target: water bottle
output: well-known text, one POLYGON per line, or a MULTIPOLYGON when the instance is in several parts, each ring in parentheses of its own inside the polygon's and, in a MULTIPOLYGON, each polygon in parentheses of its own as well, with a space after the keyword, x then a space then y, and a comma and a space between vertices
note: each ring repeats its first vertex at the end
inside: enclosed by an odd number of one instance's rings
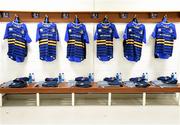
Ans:
POLYGON ((119 73, 116 73, 116 78, 119 82, 119 73))
POLYGON ((90 72, 88 76, 90 82, 92 82, 92 74, 90 72))
POLYGON ((172 73, 171 76, 171 78, 174 78, 174 73, 172 73))
POLYGON ((32 81, 35 81, 35 76, 33 72, 32 75, 32 81))
POLYGON ((30 72, 29 74, 29 79, 28 83, 32 83, 32 76, 30 72))
POLYGON ((61 77, 62 81, 63 83, 65 81, 64 74, 63 72, 61 77))
POLYGON ((145 73, 145 81, 148 82, 148 73, 145 73))
POLYGON ((62 81, 62 77, 61 73, 59 73, 58 80, 59 83, 63 82, 62 81))
POLYGON ((119 75, 119 82, 122 82, 122 77, 120 72, 119 75))
POLYGON ((175 71, 174 75, 174 79, 177 80, 177 73, 175 71))
POLYGON ((92 72, 91 77, 92 82, 94 82, 94 72, 93 74, 92 72))
POLYGON ((146 79, 145 78, 145 73, 143 73, 142 76, 142 78, 146 79))

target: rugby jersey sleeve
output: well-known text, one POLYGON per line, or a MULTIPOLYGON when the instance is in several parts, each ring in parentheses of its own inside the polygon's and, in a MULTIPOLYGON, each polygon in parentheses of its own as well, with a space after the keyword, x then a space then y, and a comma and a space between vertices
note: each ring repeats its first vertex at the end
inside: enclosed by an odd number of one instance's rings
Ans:
POLYGON ((127 40, 128 32, 128 24, 127 24, 123 35, 123 39, 126 40, 127 40))
POLYGON ((119 39, 119 36, 115 25, 113 23, 112 27, 113 25, 113 38, 119 39))
POLYGON ((37 43, 40 39, 40 32, 39 34, 40 30, 40 24, 37 25, 36 36, 36 41, 37 43))
POLYGON ((154 38, 156 38, 157 30, 158 23, 157 25, 156 23, 156 25, 153 32, 152 32, 151 36, 154 38))
POLYGON ((173 39, 175 40, 177 38, 176 29, 175 25, 173 24, 172 28, 173 27, 172 31, 173 29, 173 39))
POLYGON ((69 24, 67 24, 65 35, 65 39, 64 39, 67 43, 69 40, 69 24))
POLYGON ((96 30, 94 36, 94 40, 97 40, 98 38, 98 25, 97 23, 96 30))
POLYGON ((26 42, 29 43, 32 41, 28 33, 27 27, 24 23, 25 36, 26 42))
POLYGON ((85 43, 89 43, 89 39, 88 34, 86 28, 85 24, 84 26, 83 24, 83 30, 84 30, 83 34, 83 38, 85 43))
POLYGON ((143 42, 146 43, 146 29, 144 24, 143 27, 143 42))
POLYGON ((9 22, 6 26, 4 37, 3 39, 8 39, 8 34, 9 24, 9 22))
POLYGON ((55 24, 56 36, 56 41, 58 41, 59 43, 60 39, 58 29, 56 24, 55 24))

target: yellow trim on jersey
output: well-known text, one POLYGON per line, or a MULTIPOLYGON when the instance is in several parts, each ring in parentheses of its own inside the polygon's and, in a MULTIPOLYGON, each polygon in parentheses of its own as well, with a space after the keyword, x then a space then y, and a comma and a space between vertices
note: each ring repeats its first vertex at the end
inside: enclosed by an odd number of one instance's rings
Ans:
POLYGON ((20 44, 25 45, 25 43, 18 41, 16 41, 14 42, 20 44))
POLYGON ((164 44, 164 41, 160 42, 155 42, 158 44, 164 44))
POLYGON ((47 43, 49 44, 47 45, 56 46, 56 44, 51 43, 47 43))
POLYGON ((8 44, 14 44, 15 42, 16 41, 10 42, 8 40, 8 44))
POLYGON ((142 43, 136 42, 134 41, 135 44, 143 46, 142 45, 142 43))
POLYGON ((55 43, 56 45, 57 41, 50 40, 47 42, 54 43, 55 43))
POLYGON ((113 41, 106 41, 106 43, 113 43, 113 41))
POLYGON ((39 43, 39 45, 49 44, 47 43, 49 42, 42 42, 44 43, 39 43))
POLYGON ((39 40, 39 42, 49 41, 47 40, 49 39, 41 39, 43 40, 39 40))
POLYGON ((128 39, 125 41, 130 42, 134 42, 134 40, 132 39, 128 39))
POLYGON ((6 39, 9 41, 14 41, 16 39, 6 39))
POLYGON ((74 44, 73 45, 76 43, 66 43, 68 44, 72 44, 70 45, 74 44))
POLYGON ((173 41, 165 41, 165 43, 168 43, 173 44, 173 41))
POLYGON ((106 40, 97 40, 97 43, 106 43, 106 40))
POLYGON ((106 46, 113 46, 113 44, 106 44, 106 46))
POLYGON ((173 46, 173 44, 163 44, 166 46, 173 46))
POLYGON ((76 41, 74 42, 78 44, 84 44, 82 42, 76 41))
POLYGON ((38 43, 40 44, 39 45, 43 44, 47 44, 49 42, 47 41, 42 41, 38 43))
POLYGON ((106 43, 97 43, 97 45, 106 45, 106 43))
POLYGON ((23 48, 27 48, 25 46, 15 43, 15 45, 23 48))
POLYGON ((75 43, 75 40, 70 40, 66 43, 70 44, 71 43, 75 43))
POLYGON ((96 40, 99 41, 107 41, 105 40, 96 40))
POLYGON ((67 42, 73 42, 77 40, 75 40, 70 40, 67 42))
POLYGON ((166 41, 163 39, 156 39, 156 41, 166 41))
POLYGON ((134 42, 126 42, 126 44, 134 44, 134 42))
POLYGON ((140 48, 142 48, 142 46, 137 45, 133 45, 140 48))
POLYGON ((76 44, 74 45, 80 47, 85 48, 83 47, 85 46, 76 44))

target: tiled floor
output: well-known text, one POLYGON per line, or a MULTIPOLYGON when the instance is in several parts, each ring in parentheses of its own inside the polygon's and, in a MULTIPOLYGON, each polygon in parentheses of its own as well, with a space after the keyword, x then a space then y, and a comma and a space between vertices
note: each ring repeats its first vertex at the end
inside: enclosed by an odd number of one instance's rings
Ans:
POLYGON ((40 124, 47 125, 45 124, 52 125, 106 125, 180 125, 180 107, 176 106, 149 106, 145 107, 141 106, 110 106, 112 107, 104 106, 76 106, 78 107, 65 106, 59 107, 55 106, 55 107, 44 106, 42 107, 4 107, 0 109, 0 125, 20 125, 31 124, 42 125, 40 124))
POLYGON ((113 106, 103 106, 107 104, 106 103, 107 95, 103 95, 99 94, 97 95, 91 94, 83 95, 79 94, 81 95, 76 95, 76 106, 72 107, 73 106, 62 106, 62 104, 66 105, 70 105, 71 101, 69 95, 41 95, 41 105, 44 105, 39 107, 33 106, 35 104, 34 95, 23 96, 21 95, 8 95, 5 100, 3 108, 0 108, 0 125, 22 125, 29 124, 42 125, 40 124, 47 125, 45 124, 52 125, 71 125, 69 124, 76 125, 180 125, 180 106, 175 105, 176 103, 175 96, 171 94, 155 95, 147 95, 147 106, 143 107, 141 104, 141 95, 123 95, 113 94, 112 96, 113 106), (49 107, 48 104, 54 105, 49 107), (95 105, 98 101, 99 105, 95 105), (167 105, 160 105, 164 103, 167 105), (18 106, 11 106, 16 105, 18 106))

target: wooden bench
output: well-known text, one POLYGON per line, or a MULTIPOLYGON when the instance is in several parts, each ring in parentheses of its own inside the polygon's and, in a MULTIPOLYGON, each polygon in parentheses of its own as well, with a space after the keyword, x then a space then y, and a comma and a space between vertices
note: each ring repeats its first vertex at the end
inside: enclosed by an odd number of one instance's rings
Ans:
MULTIPOLYGON (((180 91, 180 87, 179 83, 177 87, 165 88, 161 88, 157 86, 150 86, 146 88, 131 88, 123 86, 123 87, 112 86, 106 87, 99 87, 96 82, 94 83, 92 83, 92 87, 88 88, 70 87, 69 88, 66 82, 65 83, 61 83, 58 87, 40 87, 35 83, 29 85, 28 87, 24 88, 0 88, 0 106, 2 106, 3 100, 2 101, 3 94, 36 94, 36 105, 39 106, 40 102, 39 94, 72 94, 72 106, 76 105, 75 104, 75 94, 86 93, 97 93, 108 94, 108 104, 110 107, 111 103, 111 94, 115 93, 130 94, 143 94, 142 103, 142 105, 146 106, 146 94, 157 93, 157 94, 164 93, 179 93, 176 95, 179 95, 180 91)), ((178 98, 178 103, 180 106, 180 96, 176 98, 178 98)))

